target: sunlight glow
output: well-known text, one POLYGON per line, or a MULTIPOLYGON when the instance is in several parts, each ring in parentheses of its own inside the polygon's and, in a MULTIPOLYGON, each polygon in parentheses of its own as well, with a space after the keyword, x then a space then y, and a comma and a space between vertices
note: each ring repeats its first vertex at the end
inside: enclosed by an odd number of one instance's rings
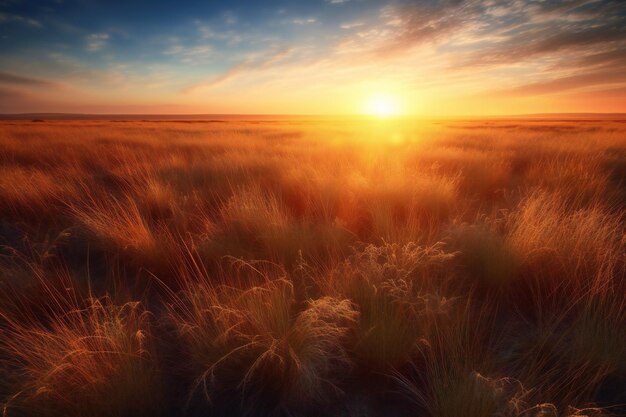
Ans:
POLYGON ((400 110, 398 102, 395 98, 387 94, 378 94, 370 99, 367 104, 365 110, 367 114, 374 115, 380 117, 388 117, 400 114, 400 110))

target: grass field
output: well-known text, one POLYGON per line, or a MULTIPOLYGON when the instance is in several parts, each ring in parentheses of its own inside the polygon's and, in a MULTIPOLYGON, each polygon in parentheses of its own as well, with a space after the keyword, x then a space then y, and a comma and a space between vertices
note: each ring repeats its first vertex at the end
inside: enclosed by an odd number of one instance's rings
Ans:
POLYGON ((540 417, 624 415, 626 400, 626 122, 618 120, 484 120, 424 122, 384 120, 303 120, 284 119, 244 121, 0 121, 0 402, 5 416, 327 416, 540 417))

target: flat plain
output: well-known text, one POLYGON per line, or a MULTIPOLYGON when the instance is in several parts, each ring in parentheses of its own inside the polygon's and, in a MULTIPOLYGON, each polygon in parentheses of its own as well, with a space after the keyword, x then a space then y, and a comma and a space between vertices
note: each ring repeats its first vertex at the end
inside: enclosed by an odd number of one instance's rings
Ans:
POLYGON ((626 258, 626 122, 622 120, 443 120, 437 121, 269 118, 253 120, 161 121, 154 120, 0 121, 0 402, 5 416, 355 416, 549 416, 618 415, 626 410, 626 258))

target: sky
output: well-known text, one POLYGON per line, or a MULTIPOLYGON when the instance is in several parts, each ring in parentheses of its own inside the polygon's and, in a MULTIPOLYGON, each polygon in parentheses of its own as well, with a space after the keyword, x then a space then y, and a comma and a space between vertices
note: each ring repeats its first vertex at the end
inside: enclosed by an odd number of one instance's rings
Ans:
POLYGON ((381 102, 401 114, 427 116, 484 115, 579 112, 626 112, 626 0, 441 0, 314 0, 144 1, 54 0, 50 1, 0 0, 0 113, 62 112, 66 113, 215 114, 364 114, 381 102))

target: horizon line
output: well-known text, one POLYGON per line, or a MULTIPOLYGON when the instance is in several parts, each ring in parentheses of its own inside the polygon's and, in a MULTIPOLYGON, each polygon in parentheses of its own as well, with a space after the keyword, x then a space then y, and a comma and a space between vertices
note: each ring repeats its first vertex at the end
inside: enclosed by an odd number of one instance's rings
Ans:
POLYGON ((587 119, 626 118, 626 112, 560 112, 492 115, 437 115, 401 114, 382 118, 378 116, 369 114, 303 114, 269 113, 83 113, 61 112, 28 112, 24 113, 0 113, 0 120, 16 120, 39 119, 60 120, 70 120, 74 118, 88 120, 108 119, 112 118, 131 119, 147 118, 153 120, 163 120, 160 118, 166 118, 170 120, 186 120, 183 118, 192 118, 196 119, 207 118, 241 118, 245 117, 260 118, 276 117, 281 118, 349 118, 391 120, 414 119, 428 120, 453 119, 474 119, 539 118, 583 118, 587 119))

